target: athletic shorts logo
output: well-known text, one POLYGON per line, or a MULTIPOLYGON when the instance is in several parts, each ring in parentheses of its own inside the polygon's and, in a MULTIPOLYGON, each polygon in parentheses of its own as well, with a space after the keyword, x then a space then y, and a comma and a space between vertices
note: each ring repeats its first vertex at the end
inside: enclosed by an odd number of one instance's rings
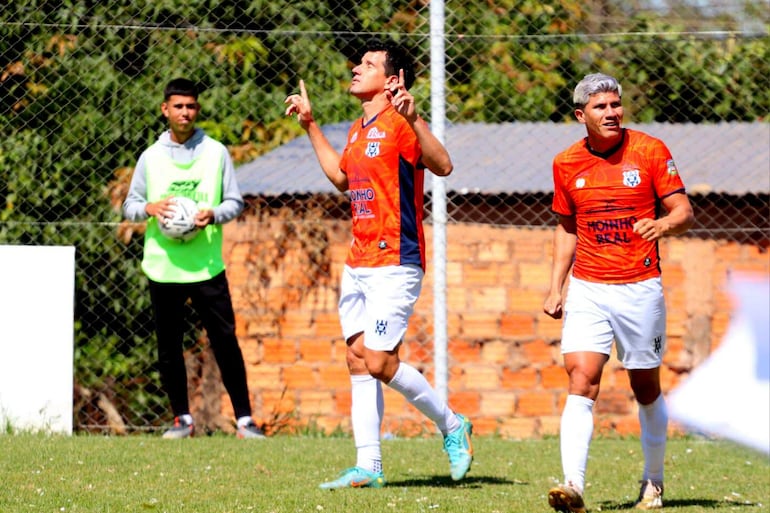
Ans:
POLYGON ((655 353, 658 354, 661 352, 662 348, 662 336, 658 336, 654 338, 653 347, 655 353))
POLYGON ((385 320, 378 320, 374 322, 376 322, 375 333, 378 335, 382 336, 386 334, 387 332, 387 321, 385 320))
POLYGON ((633 170, 629 171, 623 171, 623 184, 630 187, 636 187, 641 183, 639 170, 633 170))
POLYGON ((378 142, 369 142, 367 145, 366 153, 365 153, 367 157, 372 158, 377 157, 380 153, 380 143, 378 142))

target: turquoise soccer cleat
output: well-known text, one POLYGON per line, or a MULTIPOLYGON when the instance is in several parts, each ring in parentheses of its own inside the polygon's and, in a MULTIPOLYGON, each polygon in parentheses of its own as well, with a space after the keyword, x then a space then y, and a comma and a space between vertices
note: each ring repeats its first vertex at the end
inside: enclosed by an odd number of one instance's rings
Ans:
POLYGON ((372 488, 382 488, 385 484, 385 480, 382 472, 374 472, 355 466, 347 469, 341 472, 339 476, 336 480, 325 482, 318 486, 322 489, 359 488, 369 487, 372 488))
POLYGON ((461 423, 461 427, 444 437, 444 451, 448 454, 450 465, 450 471, 452 479, 456 481, 463 479, 470 468, 473 460, 473 451, 471 439, 472 431, 472 424, 464 415, 456 414, 461 423))

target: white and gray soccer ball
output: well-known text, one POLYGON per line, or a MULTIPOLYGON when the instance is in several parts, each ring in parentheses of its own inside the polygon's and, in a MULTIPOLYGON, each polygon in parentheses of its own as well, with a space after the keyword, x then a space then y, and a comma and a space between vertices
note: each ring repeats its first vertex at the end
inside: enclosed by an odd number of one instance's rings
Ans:
POLYGON ((171 199, 174 212, 173 216, 158 223, 159 228, 162 234, 171 239, 187 241, 195 237, 199 231, 195 224, 195 217, 198 211, 197 205, 195 201, 189 198, 183 197, 174 197, 171 199))

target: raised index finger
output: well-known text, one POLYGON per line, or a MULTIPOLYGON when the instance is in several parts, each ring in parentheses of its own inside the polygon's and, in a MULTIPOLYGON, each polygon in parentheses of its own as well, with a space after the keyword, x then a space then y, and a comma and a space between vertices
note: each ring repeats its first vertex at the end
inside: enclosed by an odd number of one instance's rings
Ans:
POLYGON ((300 79, 299 85, 300 89, 300 95, 302 99, 306 102, 308 101, 308 97, 306 89, 304 82, 304 80, 300 79))

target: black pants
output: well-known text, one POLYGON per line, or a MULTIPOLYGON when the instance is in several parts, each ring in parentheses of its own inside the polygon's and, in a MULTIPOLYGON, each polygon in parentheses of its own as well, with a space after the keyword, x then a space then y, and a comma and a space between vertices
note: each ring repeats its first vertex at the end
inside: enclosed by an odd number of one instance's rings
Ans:
POLYGON ((189 414, 189 400, 187 390, 187 378, 183 352, 183 339, 186 329, 184 312, 187 299, 191 299, 193 307, 199 316, 206 331, 221 374, 223 383, 230 397, 236 418, 252 415, 243 357, 235 333, 235 319, 226 276, 223 272, 210 280, 193 283, 160 283, 149 280, 149 288, 155 320, 158 346, 158 363, 162 385, 168 396, 174 416, 189 414))

